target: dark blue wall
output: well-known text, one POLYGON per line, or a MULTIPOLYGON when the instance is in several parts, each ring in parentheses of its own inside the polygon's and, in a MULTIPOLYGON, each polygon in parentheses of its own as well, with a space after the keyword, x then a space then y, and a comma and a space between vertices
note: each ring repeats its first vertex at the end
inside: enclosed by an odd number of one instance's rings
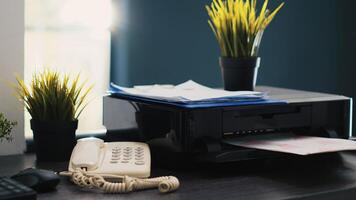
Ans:
MULTIPOLYGON (((112 34, 112 67, 111 80, 119 84, 131 86, 138 84, 167 83, 178 83, 191 79, 212 86, 222 86, 218 62, 219 50, 215 39, 207 23, 208 18, 204 7, 211 0, 115 0, 116 6, 121 16, 112 34)), ((299 0, 287 1, 285 6, 265 32, 260 53, 262 61, 258 80, 258 84, 337 93, 356 97, 356 93, 353 80, 356 64, 355 54, 356 46, 356 30, 354 20, 356 15, 353 9, 356 5, 356 1, 348 0, 299 0)), ((270 2, 270 8, 274 8, 283 1, 275 0, 270 2)))
POLYGON ((121 24, 113 34, 112 40, 114 53, 112 54, 113 66, 112 81, 126 85, 160 83, 179 83, 189 79, 193 79, 199 82, 216 86, 221 85, 219 70, 217 60, 219 53, 217 44, 211 31, 207 24, 207 17, 204 6, 210 1, 206 0, 118 0, 119 4, 117 9, 121 10, 124 5, 129 11, 124 18, 125 22, 121 24), (126 79, 120 78, 120 71, 125 68, 126 75, 126 79), (124 65, 119 65, 120 59, 128 60, 124 65), (120 48, 121 42, 126 43, 125 47, 120 48))
POLYGON ((297 1, 288 1, 286 6, 271 26, 266 32, 262 46, 261 57, 264 59, 263 68, 261 68, 260 83, 264 84, 317 91, 334 92, 351 95, 349 85, 345 82, 352 83, 352 78, 349 73, 353 72, 355 68, 354 55, 356 41, 354 37, 356 30, 353 26, 353 20, 356 16, 351 10, 356 5, 356 1, 346 0, 299 0, 297 1))

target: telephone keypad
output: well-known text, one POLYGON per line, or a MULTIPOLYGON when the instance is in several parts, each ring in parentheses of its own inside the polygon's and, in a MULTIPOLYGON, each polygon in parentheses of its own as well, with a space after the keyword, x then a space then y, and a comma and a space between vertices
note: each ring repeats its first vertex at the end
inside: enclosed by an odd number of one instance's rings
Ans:
POLYGON ((144 165, 146 163, 143 161, 136 161, 135 164, 138 165, 144 165))
POLYGON ((128 147, 122 148, 114 147, 112 150, 111 163, 114 164, 119 163, 117 162, 121 161, 121 163, 130 163, 131 160, 137 161, 133 163, 135 164, 138 165, 143 165, 144 163, 142 160, 144 159, 143 148, 141 147, 131 148, 133 147, 128 147), (123 157, 121 158, 121 152, 123 157), (134 155, 134 159, 133 157, 134 155), (136 152, 133 152, 134 151, 136 152), (137 162, 138 161, 140 162, 137 162))
POLYGON ((121 164, 127 168, 137 167, 140 168, 144 167, 147 163, 146 159, 145 148, 138 146, 125 146, 123 147, 112 147, 111 150, 111 155, 110 160, 109 162, 113 165, 118 166, 121 164), (132 165, 134 166, 129 166, 132 165))
POLYGON ((135 150, 135 164, 138 165, 143 165, 146 163, 142 160, 144 159, 144 155, 143 148, 141 147, 136 147, 135 150))
POLYGON ((112 153, 110 163, 115 164, 117 164, 119 162, 121 154, 121 148, 115 147, 112 149, 112 153))

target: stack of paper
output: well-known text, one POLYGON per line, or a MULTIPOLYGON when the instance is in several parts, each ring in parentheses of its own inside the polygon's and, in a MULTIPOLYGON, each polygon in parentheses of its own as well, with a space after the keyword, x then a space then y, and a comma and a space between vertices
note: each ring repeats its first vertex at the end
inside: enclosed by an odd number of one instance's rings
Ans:
POLYGON ((110 93, 124 93, 141 97, 163 100, 169 101, 180 102, 197 102, 212 101, 216 102, 220 101, 249 100, 256 100, 261 99, 266 96, 265 93, 250 91, 238 91, 234 92, 230 91, 226 91, 221 89, 215 89, 204 86, 193 81, 189 79, 189 81, 183 83, 175 86, 173 85, 152 85, 136 86, 132 88, 128 88, 115 85, 116 84, 111 84, 111 89, 110 93))

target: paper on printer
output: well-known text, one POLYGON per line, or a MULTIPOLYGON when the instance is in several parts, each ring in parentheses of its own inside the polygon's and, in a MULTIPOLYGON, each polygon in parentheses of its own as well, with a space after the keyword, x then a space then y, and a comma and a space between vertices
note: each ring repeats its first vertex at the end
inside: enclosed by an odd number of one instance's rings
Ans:
POLYGON ((198 101, 211 100, 213 99, 218 101, 227 100, 232 98, 236 99, 237 98, 245 99, 254 98, 261 98, 265 96, 265 93, 249 91, 227 91, 220 89, 215 89, 204 86, 193 81, 190 80, 176 86, 172 85, 150 85, 136 86, 132 88, 128 88, 119 86, 112 84, 112 86, 131 95, 135 95, 145 97, 160 99, 179 101, 198 101))
POLYGON ((299 136, 292 134, 278 134, 273 134, 266 136, 258 136, 242 138, 238 138, 228 139, 224 140, 224 142, 232 145, 263 150, 273 151, 293 154, 302 155, 320 154, 321 153, 334 152, 352 150, 356 150, 356 141, 347 140, 343 139, 336 139, 317 137, 303 136, 299 136))

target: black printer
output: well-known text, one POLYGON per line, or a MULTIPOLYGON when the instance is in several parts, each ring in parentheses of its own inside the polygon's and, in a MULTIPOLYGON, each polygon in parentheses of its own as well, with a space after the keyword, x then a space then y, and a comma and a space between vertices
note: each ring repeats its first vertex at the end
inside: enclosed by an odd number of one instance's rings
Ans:
POLYGON ((229 145, 223 142, 229 138, 246 137, 252 137, 263 134, 290 133, 312 136, 350 139, 352 130, 352 99, 344 96, 279 88, 269 87, 257 87, 256 91, 267 92, 270 99, 283 99, 286 103, 280 104, 252 105, 186 109, 174 106, 169 106, 156 103, 149 103, 130 99, 105 96, 103 109, 104 115, 103 122, 107 130, 107 138, 118 138, 124 140, 135 140, 147 142, 162 141, 174 151, 192 155, 197 159, 214 162, 228 162, 272 157, 280 155, 279 153, 245 148, 229 145), (137 131, 137 135, 131 134, 137 131))

